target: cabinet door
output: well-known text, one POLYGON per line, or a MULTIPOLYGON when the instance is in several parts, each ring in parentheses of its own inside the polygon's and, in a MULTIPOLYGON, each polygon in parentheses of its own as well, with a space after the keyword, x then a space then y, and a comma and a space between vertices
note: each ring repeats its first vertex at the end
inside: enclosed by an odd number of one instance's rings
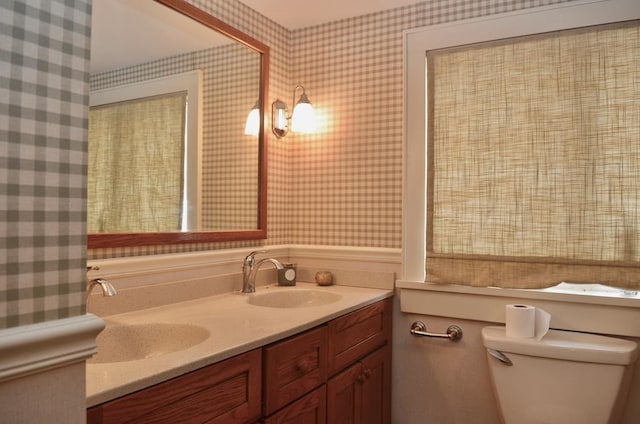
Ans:
POLYGON ((261 395, 261 349, 252 351, 159 384, 88 410, 88 423, 114 424, 131 423, 155 423, 159 424, 196 423, 219 424, 243 424, 255 422, 260 417, 261 395))
POLYGON ((356 363, 330 380, 327 385, 327 417, 328 423, 335 424, 353 424, 362 422, 360 413, 361 407, 361 384, 362 364, 356 363))
POLYGON ((330 424, 389 424, 391 415, 390 411, 391 401, 391 395, 390 350, 389 346, 385 346, 364 358, 330 380, 327 386, 327 419, 330 424))
POLYGON ((263 424, 326 424, 326 384, 322 386, 295 402, 281 410, 272 416, 264 419, 263 424))
POLYGON ((390 347, 386 346, 361 360, 363 378, 361 385, 362 406, 361 417, 361 423, 365 424, 386 424, 390 423, 391 411, 391 368, 390 347))

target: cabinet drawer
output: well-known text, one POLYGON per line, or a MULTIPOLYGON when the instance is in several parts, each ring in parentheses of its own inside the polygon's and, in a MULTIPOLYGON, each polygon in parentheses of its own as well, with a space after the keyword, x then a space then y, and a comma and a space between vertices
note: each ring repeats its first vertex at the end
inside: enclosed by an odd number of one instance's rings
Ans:
POLYGON ((340 317, 328 323, 329 336, 328 351, 328 360, 329 376, 333 375, 353 363, 366 354, 390 341, 391 333, 392 300, 389 298, 382 301, 340 317))
POLYGON ((307 395, 281 410, 272 416, 264 419, 262 424, 326 424, 326 386, 324 384, 317 389, 307 395))
POLYGON ((263 386, 264 400, 264 415, 270 415, 274 412, 288 403, 298 398, 326 381, 327 375, 327 330, 324 326, 272 345, 264 349, 264 382, 263 386))
POLYGON ((88 410, 88 424, 157 423, 207 423, 244 424, 254 422, 260 417, 261 389, 261 349, 252 351, 159 384, 127 396, 88 410))

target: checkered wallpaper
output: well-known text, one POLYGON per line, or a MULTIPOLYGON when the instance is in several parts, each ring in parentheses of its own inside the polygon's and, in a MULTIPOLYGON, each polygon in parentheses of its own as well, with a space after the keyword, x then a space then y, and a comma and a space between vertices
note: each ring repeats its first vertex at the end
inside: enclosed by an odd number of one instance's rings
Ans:
POLYGON ((84 309, 85 255, 86 242, 84 222, 85 213, 87 97, 85 93, 88 76, 90 29, 90 0, 12 0, 0 2, 0 329, 83 314, 84 309))
MULTIPOLYGON (((287 30, 235 0, 192 0, 195 5, 271 46, 270 101, 280 98, 289 104, 294 83, 303 83, 320 117, 319 133, 305 137, 292 134, 280 140, 269 138, 269 244, 300 243, 363 246, 400 247, 401 215, 402 30, 416 27, 557 2, 563 0, 436 0, 295 31, 287 30)), ((0 2, 0 179, 1 240, 0 328, 75 315, 83 312, 82 286, 84 282, 85 240, 86 104, 90 0, 12 0, 0 2)), ((87 256, 97 258, 178 252, 259 245, 265 242, 241 242, 91 250, 87 256)))

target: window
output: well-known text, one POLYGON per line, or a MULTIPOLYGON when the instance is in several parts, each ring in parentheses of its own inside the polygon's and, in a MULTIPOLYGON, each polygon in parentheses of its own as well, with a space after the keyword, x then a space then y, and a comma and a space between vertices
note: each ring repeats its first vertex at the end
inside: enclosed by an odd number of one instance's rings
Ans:
MULTIPOLYGON (((636 158, 630 167, 619 165, 620 157, 629 162, 635 154, 625 149, 637 149, 638 131, 638 99, 625 111, 615 106, 616 113, 632 114, 627 130, 634 143, 621 141, 617 133, 605 137, 594 122, 600 119, 610 131, 622 117, 589 116, 584 110, 600 111, 602 104, 563 107, 566 97, 550 100, 543 88, 529 89, 535 96, 541 95, 542 113, 554 101, 573 115, 587 116, 587 124, 573 121, 573 130, 595 137, 597 149, 578 147, 585 134, 579 133, 568 146, 561 142, 532 138, 526 133, 509 133, 511 127, 491 121, 513 121, 513 117, 506 118, 506 109, 515 105, 504 100, 504 84, 495 84, 495 69, 508 70, 507 59, 519 67, 524 60, 518 54, 525 54, 527 65, 541 66, 540 61, 519 50, 524 45, 542 40, 557 46, 557 40, 548 35, 525 40, 516 49, 514 40, 442 52, 438 49, 618 21, 640 17, 640 5, 625 0, 586 3, 574 2, 562 5, 412 31, 406 34, 406 128, 404 280, 425 282, 425 251, 428 282, 459 283, 474 285, 509 285, 514 281, 528 280, 523 275, 534 263, 536 269, 527 274, 540 277, 525 283, 530 287, 559 283, 547 272, 567 265, 579 274, 559 274, 585 282, 605 281, 628 287, 638 283, 638 259, 635 252, 637 213, 639 184, 636 158), (472 111, 470 91, 465 98, 458 90, 462 85, 476 91, 482 80, 481 72, 492 81, 488 86, 495 92, 495 103, 474 100, 478 107, 472 111), (550 191, 545 181, 555 181, 558 192, 575 196, 564 204, 562 214, 548 199, 530 208, 550 191), (545 156, 567 161, 566 167, 532 166, 545 156), (582 173, 574 174, 576 156, 563 156, 566 150, 576 150, 579 157, 586 157, 582 173), (600 201, 594 211, 589 195, 595 192, 599 200, 618 195, 620 203, 600 201), (528 222, 545 217, 545 235, 528 222), (594 178, 593 170, 607 174, 613 171, 624 178, 594 178), (574 224, 578 227, 562 226, 562 233, 547 234, 560 222, 574 224), (575 180, 586 180, 593 185, 575 191, 575 180), (426 102, 426 74, 435 97, 426 102), (578 240, 549 253, 568 237, 578 240), (586 227, 595 227, 586 244, 581 238, 590 231, 586 227), (461 82, 471 76, 479 77, 471 85, 461 82), (575 211, 568 207, 577 198, 581 199, 575 211), (429 150, 427 154, 425 126, 429 128, 429 150), (467 136, 488 135, 482 142, 467 136), (459 271, 470 268, 471 279, 459 271), (496 274, 507 276, 501 281, 492 278, 496 274), (480 70, 479 63, 493 63, 480 70), (598 220, 604 221, 602 226, 591 226, 598 220), (634 189, 630 200, 624 193, 634 189), (447 69, 443 79, 436 74, 447 69), (490 148, 473 148, 484 143, 490 148), (550 174, 541 178, 541 170, 550 174), (508 141, 501 145, 496 138, 508 141), (601 161, 603 151, 608 160, 601 161), (425 62, 425 51, 431 57, 425 62), (522 156, 528 150, 533 156, 522 156)), ((602 31, 632 31, 622 37, 638 39, 638 28, 636 24, 607 28, 602 31)), ((637 94, 640 89, 637 72, 626 82, 617 81, 637 94)), ((608 91, 587 89, 570 100, 575 103, 584 103, 583 94, 604 93, 608 91)), ((534 134, 549 130, 534 119, 534 134)), ((531 112, 532 104, 527 100, 520 105, 526 114, 531 112)), ((535 79, 539 85, 559 79, 555 77, 535 79)), ((554 121, 563 130, 569 130, 567 121, 554 121)), ((575 70, 568 72, 567 81, 575 81, 575 70)), ((530 86, 526 84, 513 84, 517 90, 530 86)), ((591 42, 602 42, 601 32, 591 42)), ((580 37, 593 31, 579 30, 580 37)), ((518 77, 531 79, 518 70, 518 77)), ((639 70, 637 62, 628 69, 639 70)), ((518 92, 518 104, 524 95, 518 92)), ((617 64, 609 73, 618 71, 617 64)), ((555 54, 547 48, 544 53, 555 54)))

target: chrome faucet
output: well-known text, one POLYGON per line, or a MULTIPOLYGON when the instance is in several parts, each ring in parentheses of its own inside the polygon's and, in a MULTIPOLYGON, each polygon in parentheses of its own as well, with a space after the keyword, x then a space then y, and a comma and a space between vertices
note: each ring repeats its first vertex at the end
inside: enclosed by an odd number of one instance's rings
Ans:
MULTIPOLYGON (((87 302, 91 292, 96 285, 100 286, 102 290, 103 296, 107 296, 109 297, 116 296, 117 292, 113 285, 106 280, 101 278, 95 278, 88 281, 87 285, 86 294, 87 302)), ((99 270, 99 267, 95 266, 91 267, 87 267, 87 272, 94 270, 99 270)))
POLYGON ((246 256, 243 262, 243 282, 242 293, 251 293, 255 292, 255 280, 257 272, 261 265, 266 262, 270 262, 279 270, 283 269, 283 265, 278 260, 271 258, 265 258, 256 262, 255 257, 256 253, 266 253, 266 250, 258 250, 250 253, 246 256))
POLYGON ((86 296, 87 294, 87 300, 91 292, 96 285, 100 286, 102 290, 103 296, 107 296, 109 297, 116 296, 117 292, 113 285, 106 280, 101 278, 97 278, 89 281, 87 285, 87 291, 86 296))

